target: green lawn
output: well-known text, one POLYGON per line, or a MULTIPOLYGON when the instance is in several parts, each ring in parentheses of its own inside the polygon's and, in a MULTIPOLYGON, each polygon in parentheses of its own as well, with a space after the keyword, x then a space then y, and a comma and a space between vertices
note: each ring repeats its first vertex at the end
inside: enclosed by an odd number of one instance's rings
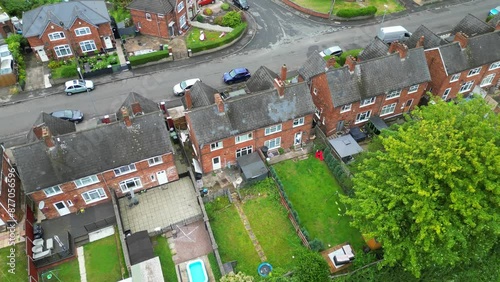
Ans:
POLYGON ((225 197, 221 197, 205 205, 206 210, 209 217, 212 230, 219 248, 219 253, 223 263, 233 261, 237 261, 237 271, 241 271, 250 275, 256 274, 256 269, 260 262, 260 259, 243 225, 235 207, 225 197))
POLYGON ((360 252, 364 242, 359 231, 349 225, 350 221, 349 217, 345 216, 345 206, 340 202, 338 194, 343 193, 340 187, 324 162, 317 160, 314 156, 310 155, 308 159, 299 161, 287 161, 279 163, 274 166, 278 176, 282 182, 285 191, 293 207, 297 212, 302 225, 307 229, 311 239, 318 238, 324 243, 325 248, 346 242, 350 242, 356 251, 360 252))
POLYGON ((172 254, 166 238, 160 235, 152 238, 152 242, 155 255, 159 257, 161 265, 163 276, 166 281, 177 281, 177 276, 175 268, 175 264, 172 258, 172 254))
POLYGON ((209 254, 208 253, 208 258, 213 274, 216 281, 219 281, 222 275, 221 274, 216 258, 214 253, 213 252, 209 254))
POLYGON ((11 247, 7 247, 0 249, 0 281, 5 282, 24 282, 28 280, 27 265, 27 257, 25 253, 25 243, 23 242, 11 247), (15 249, 15 253, 14 257, 15 261, 14 270, 14 274, 8 271, 12 268, 6 263, 10 263, 10 258, 7 257, 11 254, 10 250, 11 248, 15 249))
MULTIPOLYGON (((404 7, 396 0, 365 0, 359 4, 357 1, 352 2, 348 2, 341 0, 336 0, 334 7, 334 15, 339 9, 352 8, 357 8, 369 6, 375 6, 377 9, 377 15, 383 15, 385 9, 384 5, 388 5, 387 13, 392 13, 404 10, 404 7), (359 5, 362 4, 363 6, 359 5)), ((315 11, 323 13, 329 13, 332 2, 331 0, 290 0, 293 2, 301 6, 309 9, 315 11)))
POLYGON ((80 276, 78 260, 77 258, 59 265, 52 269, 47 271, 40 273, 41 281, 80 281, 81 277, 80 276), (53 275, 51 279, 47 279, 51 276, 49 275, 53 275))
POLYGON ((87 281, 117 281, 122 279, 122 272, 124 277, 128 277, 123 257, 123 254, 117 232, 115 234, 91 243, 84 245, 85 264, 87 276, 87 281))

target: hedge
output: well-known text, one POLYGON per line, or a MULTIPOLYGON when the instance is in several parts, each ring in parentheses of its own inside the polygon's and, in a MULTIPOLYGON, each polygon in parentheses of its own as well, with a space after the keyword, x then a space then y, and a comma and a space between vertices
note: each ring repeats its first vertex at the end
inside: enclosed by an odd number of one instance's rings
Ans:
POLYGON ((229 43, 239 37, 247 27, 247 23, 242 23, 236 27, 229 33, 222 37, 217 40, 209 42, 201 42, 197 41, 188 43, 187 49, 188 48, 189 49, 194 53, 215 48, 229 43))
POLYGON ((167 50, 160 50, 162 51, 158 51, 150 53, 134 56, 129 57, 129 61, 131 66, 135 66, 143 64, 150 62, 157 61, 164 58, 168 58, 169 56, 169 51, 167 50))
POLYGON ((374 6, 366 6, 368 7, 358 8, 352 8, 340 9, 336 14, 336 16, 344 18, 351 18, 361 16, 366 16, 375 15, 378 9, 374 6))

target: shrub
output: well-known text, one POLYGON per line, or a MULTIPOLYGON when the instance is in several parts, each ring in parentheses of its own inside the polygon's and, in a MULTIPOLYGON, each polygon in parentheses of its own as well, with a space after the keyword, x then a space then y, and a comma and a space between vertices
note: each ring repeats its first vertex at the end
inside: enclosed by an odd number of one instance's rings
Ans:
POLYGON ((196 18, 197 21, 201 23, 205 22, 204 21, 204 17, 202 15, 198 14, 196 18))
POLYGON ((208 8, 205 8, 203 12, 203 14, 208 15, 206 16, 211 16, 213 13, 212 9, 208 8))
POLYGON ((233 11, 229 11, 231 12, 227 12, 223 17, 222 22, 222 24, 220 25, 230 27, 232 28, 238 26, 242 21, 240 12, 233 11))
POLYGON ((161 59, 166 58, 170 55, 168 50, 161 50, 163 51, 158 51, 141 55, 133 56, 129 57, 129 59, 131 66, 135 66, 143 64, 150 62, 157 61, 161 59))
POLYGON ((318 252, 324 250, 324 245, 322 241, 316 238, 315 239, 309 242, 309 244, 312 250, 318 252))
POLYGON ((222 10, 227 11, 230 9, 230 5, 229 4, 225 2, 225 3, 222 4, 221 7, 222 10))
POLYGON ((309 240, 310 236, 307 230, 303 227, 302 226, 301 231, 302 233, 309 242, 309 240))
POLYGON ((50 69, 54 69, 60 67, 60 63, 59 61, 51 60, 48 64, 48 68, 50 69))
POLYGON ((358 8, 352 8, 340 9, 336 14, 336 16, 344 18, 349 18, 361 16, 366 16, 375 15, 378 9, 374 6, 366 6, 368 7, 358 8))
POLYGON ((280 147, 279 149, 278 147, 278 151, 279 155, 281 155, 285 153, 285 150, 284 149, 280 147))
POLYGON ((352 57, 357 58, 359 54, 363 49, 353 49, 351 50, 346 51, 339 57, 338 62, 339 64, 343 66, 345 63, 345 59, 346 61, 347 56, 354 56, 352 57))
POLYGON ((68 65, 65 65, 60 67, 59 70, 60 77, 73 77, 78 75, 76 64, 72 64, 68 65))
POLYGON ((223 16, 217 16, 214 20, 214 24, 222 26, 223 24, 223 16))

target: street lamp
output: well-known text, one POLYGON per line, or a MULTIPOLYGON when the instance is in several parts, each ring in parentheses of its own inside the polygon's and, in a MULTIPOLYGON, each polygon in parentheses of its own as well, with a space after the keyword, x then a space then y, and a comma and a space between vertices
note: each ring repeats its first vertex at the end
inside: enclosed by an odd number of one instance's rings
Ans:
POLYGON ((383 23, 384 23, 385 17, 388 7, 388 5, 384 4, 385 9, 384 12, 382 20, 380 27, 382 27, 383 23))
POLYGON ((332 0, 332 1, 329 12, 329 19, 330 19, 332 15, 335 2, 335 0, 332 0))
POLYGON ((84 79, 82 73, 81 72, 81 68, 79 67, 77 67, 77 70, 79 74, 80 79, 83 80, 84 79))

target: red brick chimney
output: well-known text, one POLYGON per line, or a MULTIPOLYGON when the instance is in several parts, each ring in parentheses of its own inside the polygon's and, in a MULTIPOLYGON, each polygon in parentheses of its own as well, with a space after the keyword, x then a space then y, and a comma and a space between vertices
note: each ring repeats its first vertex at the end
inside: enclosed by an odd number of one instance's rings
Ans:
POLYGON ((421 36, 417 42, 416 45, 417 49, 419 47, 424 47, 424 36, 421 36))
POLYGON ((107 124, 109 124, 111 121, 109 115, 105 115, 102 119, 102 123, 107 124))
POLYGON ((465 34, 461 32, 457 32, 455 35, 454 40, 454 42, 459 42, 460 45, 462 49, 466 48, 467 46, 468 40, 468 36, 465 34))
POLYGON ((284 65, 281 68, 281 73, 280 78, 282 81, 286 81, 287 75, 287 68, 286 64, 282 64, 284 65))
POLYGON ((42 128, 44 125, 45 124, 40 124, 42 125, 33 126, 32 130, 35 135, 36 136, 38 140, 42 140, 43 139, 42 134, 42 128))
POLYGON ((350 55, 346 57, 345 65, 348 66, 350 72, 354 72, 354 71, 356 64, 356 59, 352 56, 350 55))
POLYGON ((185 92, 184 97, 187 109, 187 110, 191 109, 193 105, 192 104, 192 97, 190 91, 190 89, 186 89, 185 92))
POLYGON ((167 113, 165 102, 161 101, 163 102, 160 102, 160 109, 164 112, 162 113, 167 113))
POLYGON ((224 103, 222 99, 222 98, 219 93, 215 93, 214 96, 216 106, 217 105, 219 113, 223 113, 225 112, 224 109, 224 103))
POLYGON ((131 104, 132 111, 134 116, 138 114, 142 113, 142 108, 139 102, 135 102, 131 104))
POLYGON ((500 20, 498 21, 497 22, 495 26, 495 30, 500 30, 500 20))
POLYGON ((389 49, 389 53, 392 54, 395 52, 398 52, 400 56, 401 59, 405 58, 407 54, 408 50, 408 48, 405 44, 398 42, 394 42, 390 45, 389 49))
POLYGON ((326 67, 327 69, 332 68, 333 68, 336 62, 335 56, 331 56, 327 61, 326 63, 326 67))
POLYGON ((47 147, 51 148, 55 146, 54 141, 53 141, 51 133, 48 127, 44 125, 41 128, 42 137, 45 142, 45 143, 47 147))
POLYGON ((130 127, 132 124, 128 111, 126 107, 123 107, 120 109, 123 117, 123 119, 127 127, 130 127))
POLYGON ((284 82, 278 79, 274 79, 274 85, 278 92, 280 98, 283 98, 284 96, 284 82))

